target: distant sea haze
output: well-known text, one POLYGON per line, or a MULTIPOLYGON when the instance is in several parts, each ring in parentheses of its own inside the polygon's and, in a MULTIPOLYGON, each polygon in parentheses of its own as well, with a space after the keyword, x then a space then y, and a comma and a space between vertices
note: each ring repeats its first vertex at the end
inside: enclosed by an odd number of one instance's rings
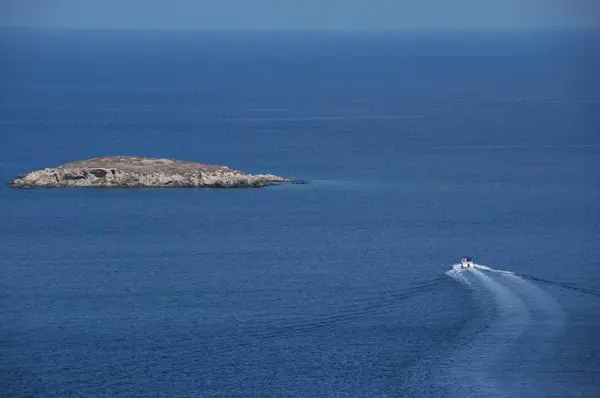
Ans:
POLYGON ((600 253, 597 211, 600 113, 599 36, 589 30, 529 30, 472 34, 450 32, 365 34, 70 31, 2 28, 0 72, 0 180, 0 240, 3 255, 0 259, 0 357, 2 397, 139 396, 316 397, 320 396, 481 397, 485 396, 598 397, 600 280, 595 269, 600 253), (91 158, 116 155, 164 158, 222 165, 254 174, 267 173, 310 181, 248 190, 206 189, 11 189, 7 183, 22 173, 91 158), (475 266, 464 270, 459 264, 462 255, 473 257, 475 266))

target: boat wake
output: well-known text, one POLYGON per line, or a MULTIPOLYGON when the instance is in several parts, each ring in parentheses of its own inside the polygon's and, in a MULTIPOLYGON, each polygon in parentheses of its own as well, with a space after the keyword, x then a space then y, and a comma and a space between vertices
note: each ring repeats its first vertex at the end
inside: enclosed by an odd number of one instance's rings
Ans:
POLYGON ((463 268, 461 264, 456 264, 452 266, 452 269, 446 272, 446 275, 453 277, 456 275, 469 270, 472 269, 485 271, 504 274, 511 275, 517 275, 513 272, 504 270, 495 269, 484 265, 477 264, 473 264, 471 268, 463 268))
POLYGON ((531 281, 512 272, 477 264, 464 269, 457 263, 445 274, 471 289, 481 307, 482 315, 487 318, 482 328, 469 337, 468 341, 455 349, 444 369, 446 370, 441 381, 448 386, 452 395, 503 396, 536 396, 540 393, 533 378, 538 368, 543 368, 544 361, 548 360, 555 337, 562 331, 565 321, 565 313, 559 303, 548 293, 531 281), (455 374, 460 374, 460 380, 455 379, 455 374))

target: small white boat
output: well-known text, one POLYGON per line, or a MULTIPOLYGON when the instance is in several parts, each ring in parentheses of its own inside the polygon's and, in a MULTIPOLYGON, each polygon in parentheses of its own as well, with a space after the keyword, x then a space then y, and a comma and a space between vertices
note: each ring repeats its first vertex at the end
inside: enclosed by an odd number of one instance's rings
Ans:
POLYGON ((473 266, 473 259, 469 257, 465 257, 461 258, 461 264, 462 268, 469 268, 473 266))

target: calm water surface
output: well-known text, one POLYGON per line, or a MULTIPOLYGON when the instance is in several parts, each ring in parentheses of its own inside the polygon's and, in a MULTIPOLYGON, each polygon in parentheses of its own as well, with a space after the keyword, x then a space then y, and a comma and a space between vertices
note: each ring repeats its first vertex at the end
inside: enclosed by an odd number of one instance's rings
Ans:
POLYGON ((250 172, 266 172, 311 180, 311 184, 237 190, 202 189, 16 190, 0 185, 0 393, 3 397, 126 396, 360 396, 469 396, 592 397, 600 395, 600 272, 599 186, 600 122, 599 36, 595 32, 539 31, 497 34, 267 34, 35 31, 3 29, 0 35, 0 180, 7 182, 17 174, 78 159, 115 154, 166 157, 226 165, 250 172), (460 273, 450 270, 465 253, 486 267, 460 273))

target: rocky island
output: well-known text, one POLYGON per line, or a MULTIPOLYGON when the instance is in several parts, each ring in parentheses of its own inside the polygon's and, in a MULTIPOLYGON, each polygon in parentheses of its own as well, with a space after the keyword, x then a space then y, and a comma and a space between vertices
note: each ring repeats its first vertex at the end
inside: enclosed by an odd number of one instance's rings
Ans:
POLYGON ((268 174, 249 174, 223 166, 212 165, 166 159, 122 156, 95 158, 82 161, 67 163, 57 167, 35 171, 19 176, 11 182, 11 186, 23 188, 40 187, 123 187, 142 188, 187 187, 193 188, 208 187, 230 188, 239 187, 260 187, 293 181, 287 178, 268 174))

